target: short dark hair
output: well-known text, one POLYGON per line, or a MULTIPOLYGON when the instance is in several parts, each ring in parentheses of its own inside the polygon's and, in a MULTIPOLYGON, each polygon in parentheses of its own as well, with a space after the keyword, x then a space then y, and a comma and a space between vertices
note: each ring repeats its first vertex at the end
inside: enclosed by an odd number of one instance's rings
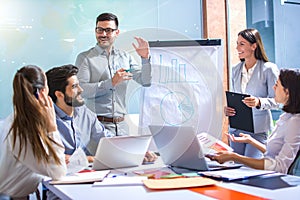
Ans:
POLYGON ((266 54, 260 34, 257 29, 253 29, 249 28, 239 32, 238 35, 239 36, 241 36, 250 43, 252 44, 256 43, 257 44, 257 48, 255 50, 254 55, 256 59, 263 60, 264 62, 268 62, 268 58, 266 54))
POLYGON ((297 69, 281 69, 280 72, 279 79, 283 87, 288 90, 289 94, 289 98, 286 104, 287 105, 284 105, 282 110, 288 113, 294 114, 299 113, 300 113, 300 71, 297 69))
POLYGON ((96 20, 96 25, 97 27, 97 23, 100 21, 115 21, 116 27, 117 29, 119 24, 117 16, 111 13, 103 13, 99 15, 96 20))
POLYGON ((66 87, 68 84, 68 80, 71 76, 76 75, 77 75, 78 71, 78 69, 76 66, 69 64, 70 65, 65 65, 58 67, 53 68, 47 71, 46 74, 48 82, 49 91, 49 95, 56 104, 57 98, 55 95, 55 91, 59 91, 63 93, 65 93, 66 87))

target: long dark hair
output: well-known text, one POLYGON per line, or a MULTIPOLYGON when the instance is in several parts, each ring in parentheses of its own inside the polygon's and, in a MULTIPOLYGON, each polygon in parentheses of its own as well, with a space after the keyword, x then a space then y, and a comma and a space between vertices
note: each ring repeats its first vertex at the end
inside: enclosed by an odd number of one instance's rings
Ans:
MULTIPOLYGON (((261 60, 265 61, 263 62, 268 62, 268 58, 264 49, 263 43, 259 31, 255 29, 246 29, 244 30, 239 32, 238 35, 239 36, 241 36, 250 43, 252 44, 256 43, 257 44, 257 48, 255 50, 254 54, 256 59, 261 60)), ((244 61, 244 59, 241 59, 241 61, 244 61)))
POLYGON ((29 65, 21 68, 15 75, 13 82, 13 95, 14 117, 9 133, 13 135, 13 149, 14 149, 18 141, 19 145, 18 159, 19 159, 23 148, 25 151, 24 158, 27 152, 27 144, 29 143, 32 149, 35 158, 37 158, 38 162, 42 161, 49 162, 52 156, 57 164, 61 164, 55 150, 52 146, 51 142, 55 142, 49 137, 48 138, 47 123, 48 117, 41 104, 37 99, 39 90, 45 88, 46 81, 46 77, 42 70, 38 67, 34 65, 29 65), (46 146, 47 150, 43 147, 46 146))
POLYGON ((282 110, 288 113, 297 114, 295 113, 300 113, 300 74, 299 70, 295 69, 296 70, 290 69, 281 69, 280 72, 279 79, 283 87, 288 90, 289 94, 289 98, 286 104, 284 105, 282 110))

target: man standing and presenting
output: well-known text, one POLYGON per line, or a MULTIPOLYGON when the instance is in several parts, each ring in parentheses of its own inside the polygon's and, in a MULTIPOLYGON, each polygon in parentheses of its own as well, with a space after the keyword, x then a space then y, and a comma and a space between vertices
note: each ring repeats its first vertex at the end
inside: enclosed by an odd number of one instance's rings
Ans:
POLYGON ((126 113, 126 104, 125 100, 128 81, 132 79, 143 86, 148 88, 151 84, 151 69, 149 43, 140 37, 135 37, 138 45, 133 44, 133 46, 142 60, 142 67, 138 66, 138 65, 130 54, 124 51, 114 48, 114 42, 120 32, 118 28, 118 19, 114 14, 108 13, 102 13, 97 18, 95 32, 97 42, 96 46, 84 52, 80 53, 77 57, 75 65, 79 68, 78 77, 80 84, 84 90, 82 94, 86 99, 87 106, 97 114, 98 120, 102 122, 104 126, 117 136, 122 135, 128 135, 128 127, 124 120, 126 113))

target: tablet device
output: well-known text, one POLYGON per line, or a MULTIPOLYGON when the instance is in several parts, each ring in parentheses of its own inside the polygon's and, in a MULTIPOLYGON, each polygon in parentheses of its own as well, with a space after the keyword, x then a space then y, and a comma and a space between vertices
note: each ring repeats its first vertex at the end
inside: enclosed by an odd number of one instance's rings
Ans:
POLYGON ((235 116, 230 116, 229 119, 229 123, 231 128, 234 128, 254 133, 253 116, 252 112, 252 108, 249 107, 241 101, 246 97, 250 97, 250 95, 226 91, 227 106, 235 109, 236 113, 235 116))
POLYGON ((142 164, 144 158, 149 146, 151 139, 151 135, 144 135, 142 136, 128 136, 108 137, 104 137, 100 139, 94 159, 93 165, 92 169, 97 170, 110 169, 130 167, 138 166, 142 164))

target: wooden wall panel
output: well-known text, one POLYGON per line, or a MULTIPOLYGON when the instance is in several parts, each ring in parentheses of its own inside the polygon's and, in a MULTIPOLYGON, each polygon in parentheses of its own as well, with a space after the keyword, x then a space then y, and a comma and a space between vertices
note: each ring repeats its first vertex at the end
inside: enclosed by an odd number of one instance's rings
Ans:
MULTIPOLYGON (((203 0, 203 34, 204 38, 218 38, 222 39, 223 44, 224 60, 223 65, 224 63, 224 79, 223 83, 224 91, 229 89, 229 81, 231 66, 238 62, 238 58, 237 53, 235 48, 236 46, 237 33, 241 30, 246 29, 246 6, 245 1, 239 0, 203 0)), ((223 127, 222 133, 227 132, 228 128, 228 119, 224 116, 222 121, 223 127)), ((223 134, 222 140, 227 143, 227 138, 223 134)), ((224 92, 223 94, 224 106, 226 102, 224 92)))

